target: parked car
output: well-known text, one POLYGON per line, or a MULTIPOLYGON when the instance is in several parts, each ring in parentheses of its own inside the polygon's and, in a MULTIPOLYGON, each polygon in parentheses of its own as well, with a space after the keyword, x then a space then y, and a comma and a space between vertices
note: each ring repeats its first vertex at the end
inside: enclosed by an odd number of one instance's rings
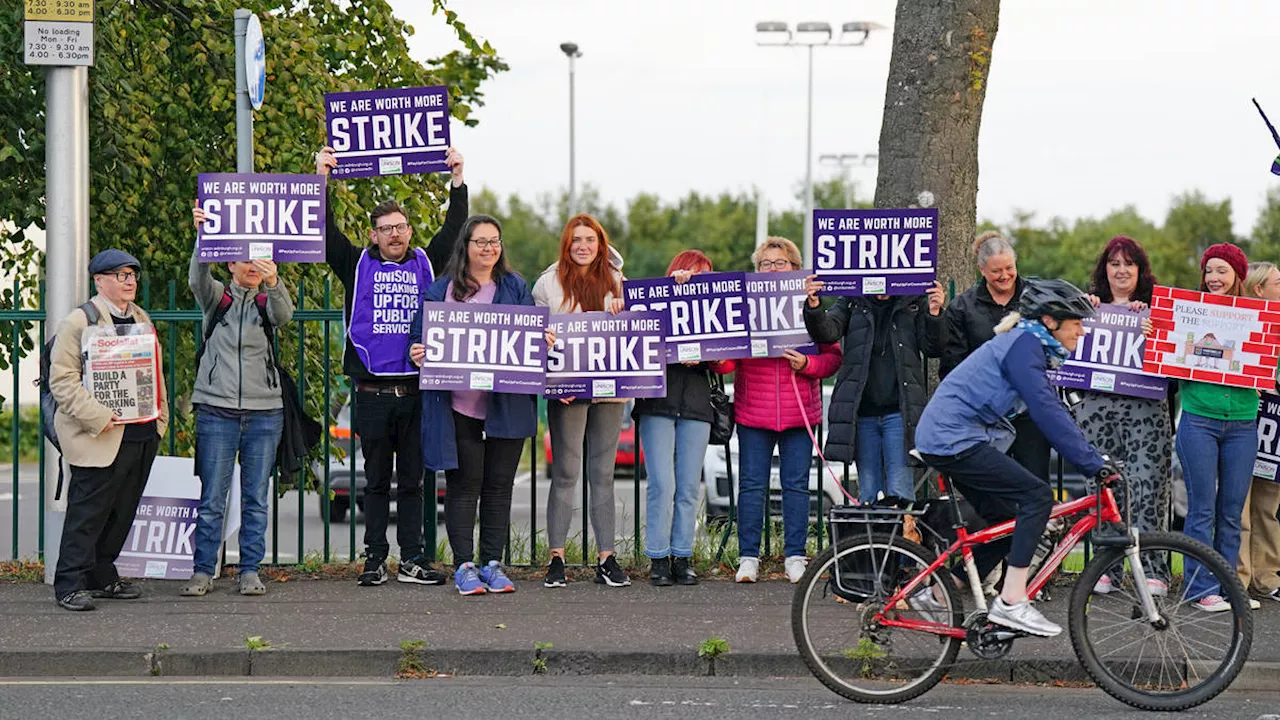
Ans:
MULTIPOLYGON (((625 405, 615 462, 615 474, 629 475, 634 472, 636 460, 636 429, 631 415, 634 405, 633 400, 628 400, 625 405)), ((550 431, 546 430, 543 436, 544 454, 547 468, 552 462, 552 453, 550 431)), ((640 450, 640 463, 643 464, 643 448, 640 450)), ((641 475, 643 478, 643 467, 641 467, 641 475)))
MULTIPOLYGON (((351 505, 352 466, 354 469, 356 494, 355 505, 359 511, 363 511, 366 481, 359 437, 355 436, 354 448, 351 442, 353 433, 351 420, 350 403, 343 405, 336 415, 334 424, 329 427, 331 445, 339 446, 351 455, 341 459, 330 458, 329 466, 330 476, 330 486, 333 496, 328 505, 328 522, 344 522, 351 505)), ((437 472, 435 481, 437 509, 442 514, 445 492, 444 472, 437 472)), ((320 497, 318 501, 318 510, 322 518, 326 518, 324 498, 320 497)), ((393 484, 391 496, 391 515, 395 516, 396 508, 395 489, 393 484)), ((317 476, 323 478, 318 471, 317 476)))
MULTIPOLYGON (((736 432, 729 442, 727 454, 725 446, 708 445, 703 466, 703 478, 705 489, 707 518, 728 517, 731 494, 736 499, 739 465, 737 461, 738 437, 736 432), (733 480, 731 484, 728 469, 731 464, 733 480)), ((809 475, 810 517, 818 517, 818 494, 820 487, 824 495, 823 510, 835 504, 843 504, 846 498, 823 467, 816 453, 809 475), (824 475, 820 482, 819 473, 824 475)), ((770 516, 781 515, 781 488, 779 470, 779 458, 775 448, 771 466, 768 507, 770 516)), ((851 464, 849 468, 850 491, 856 495, 857 469, 851 464)), ((831 398, 832 386, 823 384, 823 408, 829 407, 831 398)), ((840 480, 844 480, 844 468, 842 463, 834 463, 832 469, 840 480)), ((725 391, 732 399, 733 385, 726 382, 725 391)))

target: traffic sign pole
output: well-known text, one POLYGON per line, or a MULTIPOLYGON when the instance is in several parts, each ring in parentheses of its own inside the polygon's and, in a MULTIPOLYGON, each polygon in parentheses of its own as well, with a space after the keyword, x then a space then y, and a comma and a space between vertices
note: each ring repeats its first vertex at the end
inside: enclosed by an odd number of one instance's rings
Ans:
POLYGON ((254 173, 253 150, 253 111, 248 92, 248 86, 246 74, 246 40, 247 30, 252 13, 245 9, 237 9, 234 14, 236 118, 236 128, 237 144, 236 149, 237 173, 254 173))
MULTIPOLYGON (((24 0, 24 62, 46 67, 46 239, 44 305, 46 315, 45 340, 54 337, 58 322, 88 298, 87 273, 89 243, 88 66, 93 64, 94 3, 90 0, 24 0)), ((42 509, 45 516, 45 582, 51 584, 58 561, 66 500, 56 500, 50 492, 42 509)), ((44 474, 47 488, 55 486, 58 475, 59 452, 46 445, 44 474)))

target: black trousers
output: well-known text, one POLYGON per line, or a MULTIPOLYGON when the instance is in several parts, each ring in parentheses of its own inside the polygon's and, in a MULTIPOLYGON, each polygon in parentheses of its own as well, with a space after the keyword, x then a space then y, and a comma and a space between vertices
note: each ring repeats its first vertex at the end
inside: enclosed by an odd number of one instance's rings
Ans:
POLYGON ((1012 421, 1016 434, 1016 438, 1009 451, 1009 455, 1034 475, 1047 483, 1050 481, 1050 443, 1028 413, 1024 412, 1012 421))
POLYGON ((1003 540, 973 548, 974 558, 980 576, 984 577, 1007 556, 1011 567, 1029 567, 1038 542, 1046 527, 1053 504, 1053 496, 1049 485, 1033 475, 1016 461, 988 444, 982 443, 955 456, 937 456, 924 454, 925 461, 949 478, 971 504, 978 515, 993 525, 1016 517, 1017 522, 1013 535, 1003 540))
POLYGON ((474 561, 473 535, 479 506, 480 565, 493 560, 501 561, 508 538, 514 479, 524 444, 524 439, 484 437, 483 432, 484 421, 453 412, 459 468, 446 472, 445 520, 455 566, 474 561))
POLYGON ((366 483, 364 505, 366 527, 364 539, 367 558, 385 560, 390 550, 387 535, 392 477, 396 480, 397 514, 397 540, 402 560, 421 556, 423 549, 423 509, 420 398, 417 394, 399 397, 391 394, 356 391, 355 428, 360 440, 364 460, 366 483))
POLYGON ((74 591, 100 589, 120 579, 114 564, 129 535, 159 444, 159 437, 145 440, 122 442, 114 463, 106 467, 84 467, 71 465, 66 511, 54 581, 55 597, 61 598, 74 591))

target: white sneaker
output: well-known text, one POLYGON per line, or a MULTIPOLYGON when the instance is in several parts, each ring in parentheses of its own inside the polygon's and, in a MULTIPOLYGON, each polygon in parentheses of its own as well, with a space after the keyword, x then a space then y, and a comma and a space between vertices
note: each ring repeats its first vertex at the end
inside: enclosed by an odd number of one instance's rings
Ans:
POLYGON ((1054 637, 1061 633, 1062 628, 1044 617, 1028 600, 1012 605, 1006 604, 1001 597, 997 597, 990 603, 987 616, 989 622, 1022 631, 1029 634, 1044 637, 1054 637))
POLYGON ((1103 595, 1113 593, 1114 586, 1110 576, 1104 574, 1095 584, 1093 590, 1094 593, 1103 595))
POLYGON ((735 576, 735 581, 739 583, 754 583, 758 580, 759 559, 755 557, 740 557, 739 568, 735 576))
POLYGON ((1168 594, 1168 585, 1164 581, 1154 578, 1148 578, 1146 582, 1149 590, 1153 597, 1166 597, 1168 594))
POLYGON ((1261 604, 1259 600, 1252 598, 1248 598, 1249 605, 1252 610, 1257 610, 1261 608, 1261 604))
POLYGON ((784 562, 785 573, 792 584, 799 583, 806 569, 808 559, 804 556, 788 556, 784 562))

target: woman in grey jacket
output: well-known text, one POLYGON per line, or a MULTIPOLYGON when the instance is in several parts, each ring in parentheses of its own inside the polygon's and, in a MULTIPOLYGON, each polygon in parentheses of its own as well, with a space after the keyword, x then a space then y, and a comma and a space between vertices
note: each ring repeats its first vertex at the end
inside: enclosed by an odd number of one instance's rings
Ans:
MULTIPOLYGON (((623 403, 567 398, 548 403, 547 418, 552 447, 551 486, 547 510, 548 543, 551 557, 543 586, 550 588, 565 587, 564 552, 574 501, 574 492, 583 468, 584 446, 587 453, 587 481, 590 485, 590 517, 598 552, 595 582, 618 588, 631 584, 615 558, 615 515, 613 476, 624 407, 623 403)), ((571 218, 562 232, 559 260, 541 274, 532 290, 536 305, 548 307, 553 315, 608 310, 615 313, 623 309, 621 257, 611 249, 606 233, 595 218, 585 213, 571 218)), ((586 545, 585 527, 582 541, 586 545)))
MULTIPOLYGON (((279 279, 275 263, 269 260, 226 263, 232 279, 227 285, 213 278, 210 264, 202 263, 194 249, 189 267, 189 286, 203 313, 207 337, 199 356, 192 401, 196 414, 196 474, 201 478, 202 492, 195 534, 193 575, 180 593, 185 596, 201 596, 210 591, 222 537, 227 498, 237 458, 240 465, 241 503, 238 579, 240 595, 263 595, 266 591, 257 570, 264 555, 270 478, 283 428, 283 397, 263 323, 264 318, 275 328, 290 322, 294 310, 287 287, 279 279), (260 307, 257 300, 261 286, 265 286, 265 303, 260 307)), ((193 212, 197 225, 205 218, 198 207, 193 212)))

